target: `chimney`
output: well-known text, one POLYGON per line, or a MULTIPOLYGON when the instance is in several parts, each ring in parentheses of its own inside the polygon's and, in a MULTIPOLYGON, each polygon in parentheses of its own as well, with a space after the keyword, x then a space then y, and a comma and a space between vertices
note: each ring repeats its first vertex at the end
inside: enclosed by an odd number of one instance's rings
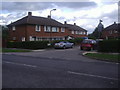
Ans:
POLYGON ((64 24, 67 24, 67 21, 64 21, 64 24))
POLYGON ((51 19, 51 17, 52 16, 48 15, 48 18, 51 19))
POLYGON ((116 22, 113 23, 116 24, 116 22))
POLYGON ((28 12, 28 16, 32 16, 32 12, 28 12))
POLYGON ((76 23, 73 24, 76 25, 76 23))

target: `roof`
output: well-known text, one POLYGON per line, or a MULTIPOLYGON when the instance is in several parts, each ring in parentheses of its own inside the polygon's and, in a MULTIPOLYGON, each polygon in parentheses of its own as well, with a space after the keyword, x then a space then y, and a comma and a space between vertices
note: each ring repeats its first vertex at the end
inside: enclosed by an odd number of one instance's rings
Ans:
POLYGON ((40 17, 34 16, 27 16, 19 20, 17 20, 17 21, 10 24, 8 24, 13 26, 16 25, 31 24, 36 24, 41 25, 54 26, 63 27, 65 26, 61 23, 53 19, 49 18, 40 17))
POLYGON ((68 24, 64 24, 64 26, 71 30, 82 31, 88 31, 76 25, 68 24))
POLYGON ((35 25, 33 24, 37 25, 36 24, 40 25, 53 26, 61 27, 65 27, 71 30, 84 31, 88 31, 76 25, 67 24, 63 24, 53 19, 49 16, 47 17, 49 18, 35 16, 32 16, 32 12, 28 12, 28 16, 24 17, 21 19, 17 20, 17 21, 10 24, 8 26, 22 25, 28 24, 32 24, 35 25))
POLYGON ((120 23, 115 23, 111 25, 103 29, 106 30, 119 30, 120 32, 120 23))

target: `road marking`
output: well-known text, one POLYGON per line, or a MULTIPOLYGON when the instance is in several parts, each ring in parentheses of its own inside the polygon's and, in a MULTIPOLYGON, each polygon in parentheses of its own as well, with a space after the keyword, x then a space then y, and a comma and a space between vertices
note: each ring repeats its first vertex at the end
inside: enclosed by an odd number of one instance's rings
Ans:
POLYGON ((5 61, 2 62, 11 64, 20 65, 24 66, 36 68, 37 66, 26 64, 17 63, 5 61))
POLYGON ((87 76, 100 78, 112 80, 119 80, 116 78, 104 77, 105 76, 93 75, 92 74, 80 73, 76 72, 68 71, 68 73, 78 75, 87 76))

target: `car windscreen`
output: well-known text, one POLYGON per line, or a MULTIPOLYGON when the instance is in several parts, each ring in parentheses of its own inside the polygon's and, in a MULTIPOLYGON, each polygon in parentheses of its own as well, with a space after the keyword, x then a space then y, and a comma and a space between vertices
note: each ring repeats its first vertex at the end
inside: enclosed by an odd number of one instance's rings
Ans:
POLYGON ((92 40, 85 40, 81 43, 86 43, 84 44, 88 43, 86 44, 96 43, 96 41, 92 40))

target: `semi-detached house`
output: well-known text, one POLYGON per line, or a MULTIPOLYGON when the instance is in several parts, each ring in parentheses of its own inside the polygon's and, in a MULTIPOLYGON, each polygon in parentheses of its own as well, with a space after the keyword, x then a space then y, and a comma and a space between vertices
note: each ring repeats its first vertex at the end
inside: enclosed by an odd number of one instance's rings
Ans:
POLYGON ((75 24, 74 25, 68 24, 66 22, 63 24, 53 19, 49 16, 47 18, 43 17, 32 16, 32 12, 28 12, 28 16, 24 17, 21 19, 17 20, 17 21, 12 23, 8 25, 9 29, 9 41, 34 41, 51 40, 62 40, 74 38, 79 37, 87 37, 87 30, 84 29, 80 27, 75 24))

